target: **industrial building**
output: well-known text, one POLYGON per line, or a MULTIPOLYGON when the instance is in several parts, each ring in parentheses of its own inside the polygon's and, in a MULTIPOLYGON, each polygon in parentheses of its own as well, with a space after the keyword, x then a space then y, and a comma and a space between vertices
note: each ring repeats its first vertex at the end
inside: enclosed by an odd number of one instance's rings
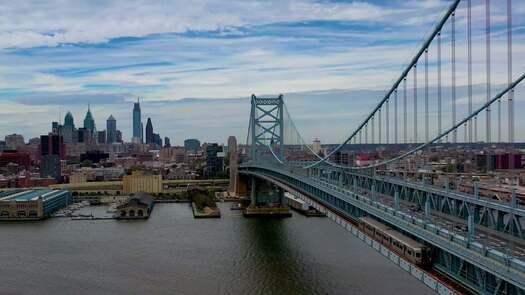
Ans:
POLYGON ((123 190, 125 194, 129 194, 141 192, 158 193, 163 191, 162 175, 145 174, 142 172, 136 171, 129 175, 125 175, 123 178, 123 190))
POLYGON ((54 212, 72 203, 72 197, 70 192, 65 190, 38 189, 36 190, 15 190, 0 192, 0 220, 37 220, 49 217, 54 212))

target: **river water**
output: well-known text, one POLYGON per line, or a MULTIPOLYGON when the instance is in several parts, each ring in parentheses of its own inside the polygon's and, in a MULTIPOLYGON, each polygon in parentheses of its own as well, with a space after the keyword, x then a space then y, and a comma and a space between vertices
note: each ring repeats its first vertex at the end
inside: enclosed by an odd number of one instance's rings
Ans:
MULTIPOLYGON (((229 211, 229 204, 221 204, 222 219, 194 219, 188 204, 157 204, 150 219, 143 221, 117 221, 113 220, 75 221, 63 218, 55 218, 40 222, 0 223, 0 294, 434 294, 431 290, 391 263, 385 258, 326 218, 307 218, 295 213, 292 218, 277 220, 244 219, 239 211, 229 211)), ((93 210, 105 210, 102 206, 93 210)))

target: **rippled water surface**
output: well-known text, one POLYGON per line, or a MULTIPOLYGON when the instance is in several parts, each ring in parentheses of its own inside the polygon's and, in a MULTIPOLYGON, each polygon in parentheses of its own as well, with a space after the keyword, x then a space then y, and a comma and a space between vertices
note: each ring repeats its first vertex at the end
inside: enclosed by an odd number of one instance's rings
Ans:
MULTIPOLYGON (((188 204, 158 204, 154 209, 152 217, 146 221, 73 221, 66 219, 52 219, 41 222, 21 223, 0 223, 0 294, 231 294, 434 294, 422 284, 326 218, 307 218, 297 214, 291 218, 280 220, 244 219, 238 211, 229 211, 229 204, 221 204, 222 219, 193 219, 188 204)), ((105 210, 102 206, 93 210, 105 210)))

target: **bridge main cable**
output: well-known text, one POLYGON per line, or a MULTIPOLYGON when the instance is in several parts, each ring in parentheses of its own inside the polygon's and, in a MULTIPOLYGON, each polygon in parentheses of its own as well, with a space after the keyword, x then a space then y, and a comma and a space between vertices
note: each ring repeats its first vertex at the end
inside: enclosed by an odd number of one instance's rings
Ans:
POLYGON ((513 90, 518 84, 525 80, 525 72, 519 78, 503 90, 497 95, 488 101, 482 106, 471 114, 450 128, 446 131, 440 134, 430 141, 421 145, 394 158, 378 163, 370 165, 357 167, 349 167, 337 165, 337 167, 349 170, 356 170, 369 169, 379 167, 393 162, 399 160, 416 152, 438 141, 453 132, 483 111, 487 109, 495 102, 500 99, 509 92, 513 90))
POLYGON ((375 114, 396 90, 406 77, 408 74, 417 63, 421 56, 423 55, 434 39, 440 32, 447 21, 455 11, 461 1, 462 0, 455 0, 451 5, 441 20, 434 29, 421 48, 402 73, 401 75, 384 97, 378 104, 374 109, 368 116, 350 136, 342 143, 320 160, 304 167, 302 167, 306 169, 315 167, 328 160, 331 156, 337 152, 349 142, 358 134, 360 130, 366 126, 369 121, 373 118, 375 114))

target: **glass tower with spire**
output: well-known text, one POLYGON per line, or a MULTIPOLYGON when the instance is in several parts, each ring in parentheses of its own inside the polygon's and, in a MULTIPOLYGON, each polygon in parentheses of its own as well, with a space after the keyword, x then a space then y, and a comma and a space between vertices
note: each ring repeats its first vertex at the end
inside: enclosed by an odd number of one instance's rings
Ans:
POLYGON ((133 140, 131 141, 137 142, 141 142, 142 144, 142 139, 143 133, 142 129, 141 114, 140 102, 138 98, 136 103, 134 103, 133 114, 133 140))
POLYGON ((88 105, 88 110, 85 117, 84 122, 84 128, 89 130, 92 132, 96 131, 95 130, 95 123, 94 119, 90 110, 90 105, 88 105))

